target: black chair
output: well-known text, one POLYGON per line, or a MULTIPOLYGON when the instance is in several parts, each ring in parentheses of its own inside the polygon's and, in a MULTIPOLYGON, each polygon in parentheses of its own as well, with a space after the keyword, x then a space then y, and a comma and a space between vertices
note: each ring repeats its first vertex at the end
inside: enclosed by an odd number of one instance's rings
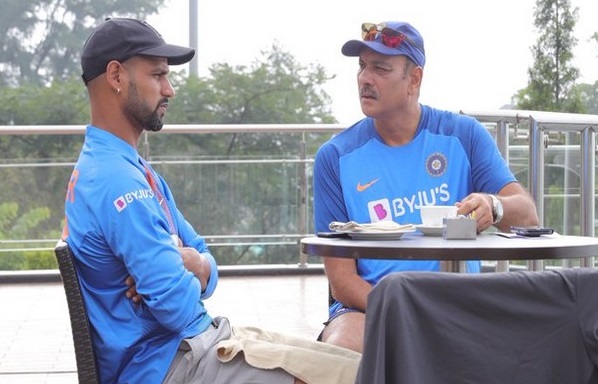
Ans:
POLYGON ((91 329, 78 278, 71 251, 67 243, 61 240, 56 244, 55 253, 66 296, 68 306, 75 351, 78 376, 79 383, 90 384, 99 383, 98 371, 91 336, 91 329))

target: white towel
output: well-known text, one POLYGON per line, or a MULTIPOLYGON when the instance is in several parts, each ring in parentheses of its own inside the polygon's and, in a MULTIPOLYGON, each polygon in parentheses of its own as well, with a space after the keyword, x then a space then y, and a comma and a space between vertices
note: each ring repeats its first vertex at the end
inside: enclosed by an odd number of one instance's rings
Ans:
POLYGON ((232 329, 233 333, 229 339, 220 341, 217 345, 217 357, 224 362, 229 361, 239 353, 243 353, 246 362, 255 367, 265 369, 281 368, 308 384, 354 384, 361 357, 360 353, 333 345, 305 338, 265 330, 255 327, 234 326, 232 329))
POLYGON ((334 231, 347 232, 353 231, 354 232, 392 232, 403 231, 407 232, 416 230, 414 224, 399 224, 393 221, 387 220, 372 223, 357 223, 353 221, 350 221, 346 223, 340 222, 330 222, 329 228, 334 231))

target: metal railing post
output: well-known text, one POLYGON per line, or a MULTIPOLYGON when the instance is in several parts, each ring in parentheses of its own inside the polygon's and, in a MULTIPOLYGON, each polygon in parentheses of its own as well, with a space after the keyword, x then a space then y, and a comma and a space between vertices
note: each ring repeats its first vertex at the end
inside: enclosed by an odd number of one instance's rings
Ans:
MULTIPOLYGON (((505 161, 509 164, 509 136, 508 125, 506 121, 502 120, 497 122, 496 127, 496 141, 498 149, 505 161)), ((507 260, 499 260, 496 265, 495 272, 508 272, 510 262, 507 260)))
MULTIPOLYGON (((299 143, 299 152, 300 162, 298 163, 299 171, 299 200, 298 221, 299 219, 298 227, 299 239, 307 235, 307 181, 306 150, 306 146, 305 133, 302 134, 302 139, 299 143)), ((300 247, 298 247, 299 251, 299 267, 307 267, 307 256, 301 252, 300 247)))
MULTIPOLYGON (((580 192, 581 196, 580 213, 580 235, 594 237, 595 201, 594 193, 595 177, 595 133, 593 127, 589 127, 581 131, 581 175, 580 192)), ((594 257, 588 257, 580 260, 581 267, 594 267, 594 257)))
MULTIPOLYGON (((528 183, 530 193, 536 204, 540 225, 543 225, 544 217, 544 195, 543 191, 544 185, 544 152, 545 146, 543 130, 539 127, 538 123, 534 118, 530 116, 529 127, 529 179, 528 183)), ((533 260, 527 262, 528 269, 535 270, 543 270, 543 260, 533 260)))

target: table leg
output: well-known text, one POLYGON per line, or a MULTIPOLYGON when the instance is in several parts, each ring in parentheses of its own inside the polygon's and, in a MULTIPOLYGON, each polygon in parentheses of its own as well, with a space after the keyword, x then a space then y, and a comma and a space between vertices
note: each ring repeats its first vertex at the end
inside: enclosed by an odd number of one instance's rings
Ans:
POLYGON ((464 273, 467 270, 466 261, 448 260, 440 260, 440 271, 443 272, 464 273))

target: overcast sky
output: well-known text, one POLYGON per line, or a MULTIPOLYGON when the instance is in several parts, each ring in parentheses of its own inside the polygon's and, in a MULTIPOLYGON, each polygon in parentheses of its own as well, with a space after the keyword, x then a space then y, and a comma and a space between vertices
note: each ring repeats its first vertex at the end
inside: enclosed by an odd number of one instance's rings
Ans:
MULTIPOLYGON (((227 62, 232 65, 249 65, 264 51, 268 51, 275 42, 304 65, 316 63, 325 67, 328 74, 336 76, 324 88, 333 100, 332 108, 335 116, 342 124, 350 124, 363 117, 357 96, 356 73, 358 66, 357 58, 344 57, 340 52, 341 46, 349 39, 360 38, 360 26, 362 22, 379 22, 387 20, 409 21, 423 35, 426 52, 426 64, 420 101, 425 104, 448 110, 493 110, 509 103, 513 94, 527 85, 527 69, 533 63, 530 48, 536 42, 537 32, 533 25, 533 10, 536 0, 454 0, 450 1, 422 0, 408 2, 385 0, 305 0, 293 2, 281 0, 198 0, 199 16, 198 58, 200 75, 207 75, 207 69, 212 63, 227 62)), ((593 83, 598 80, 598 44, 589 39, 597 31, 598 0, 571 0, 572 5, 579 7, 579 17, 575 30, 578 41, 575 51, 575 64, 581 71, 580 82, 593 83)), ((166 0, 167 7, 147 21, 161 32, 168 43, 189 45, 188 0, 166 0)))

